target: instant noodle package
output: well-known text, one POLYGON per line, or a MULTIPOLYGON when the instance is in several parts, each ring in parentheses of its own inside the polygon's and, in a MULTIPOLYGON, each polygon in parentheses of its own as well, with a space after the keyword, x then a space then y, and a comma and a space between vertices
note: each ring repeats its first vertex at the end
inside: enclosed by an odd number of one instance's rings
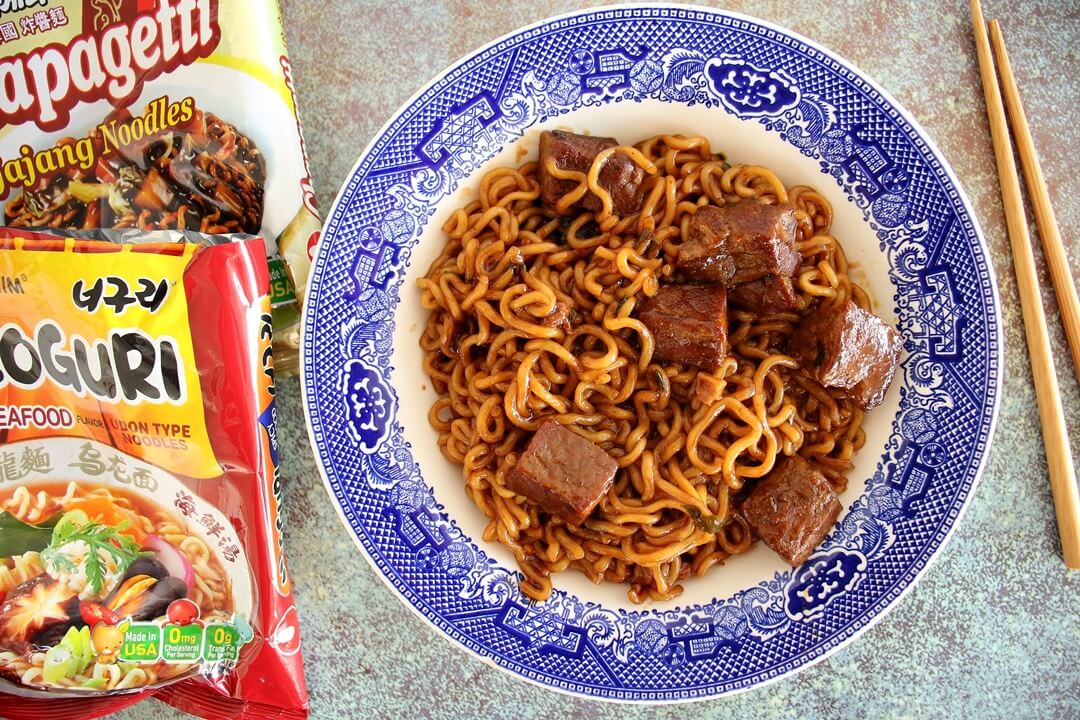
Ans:
POLYGON ((17 0, 0 5, 0 225, 77 231, 95 228, 179 229, 210 233, 260 234, 267 244, 278 373, 295 371, 299 341, 299 307, 303 297, 310 259, 320 226, 307 163, 277 5, 273 0, 17 0))
POLYGON ((104 231, 72 237, 20 231, 0 228, 0 715, 11 718, 95 717, 152 695, 202 717, 305 717, 308 702, 299 649, 299 627, 283 550, 275 418, 270 279, 262 240, 248 235, 211 236, 173 231, 104 231))
POLYGON ((319 227, 277 4, 258 0, 20 0, 0 3, 0 236, 0 718, 93 718, 152 695, 200 717, 304 717, 307 713, 298 621, 283 549, 273 375, 295 369, 300 307, 319 227))

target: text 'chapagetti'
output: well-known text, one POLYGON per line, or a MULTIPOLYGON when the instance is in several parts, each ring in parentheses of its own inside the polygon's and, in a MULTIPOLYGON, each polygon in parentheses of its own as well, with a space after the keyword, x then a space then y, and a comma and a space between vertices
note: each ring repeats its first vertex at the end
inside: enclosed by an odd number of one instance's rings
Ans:
POLYGON ((15 125, 33 120, 45 132, 60 129, 67 125, 70 111, 79 102, 103 99, 118 107, 134 99, 146 82, 178 67, 209 56, 219 43, 220 31, 217 22, 218 4, 216 0, 161 0, 157 13, 137 16, 133 21, 114 24, 102 32, 80 35, 65 46, 48 45, 0 61, 0 125, 15 125))

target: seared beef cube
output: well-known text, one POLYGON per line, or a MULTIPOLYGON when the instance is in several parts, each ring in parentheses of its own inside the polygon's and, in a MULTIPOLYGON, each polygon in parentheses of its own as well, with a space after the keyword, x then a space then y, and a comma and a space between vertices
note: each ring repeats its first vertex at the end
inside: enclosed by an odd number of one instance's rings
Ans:
MULTIPOLYGON (((540 184, 542 205, 550 209, 555 209, 557 202, 579 184, 576 180, 559 178, 548 171, 548 159, 554 160, 554 166, 560 170, 587 173, 595 157, 603 150, 618 144, 614 138, 586 136, 560 131, 543 131, 540 136, 538 177, 540 184)), ((593 211, 599 210, 601 206, 600 199, 590 192, 586 194, 574 207, 581 207, 593 211)))
POLYGON ((735 286, 769 275, 791 276, 799 267, 801 260, 795 246, 796 226, 794 211, 788 206, 766 205, 750 199, 723 207, 705 206, 698 209, 690 220, 688 234, 679 250, 677 267, 692 279, 735 286))
POLYGON ((791 279, 787 277, 774 275, 768 275, 763 278, 739 285, 729 290, 729 302, 738 308, 761 315, 765 315, 788 311, 795 306, 796 300, 794 289, 791 279))
POLYGON ((717 368, 727 353, 727 320, 726 289, 721 286, 663 285, 654 297, 647 301, 638 315, 653 336, 655 354, 663 359, 713 370, 717 368))
POLYGON ((851 390, 865 379, 868 386, 857 394, 873 404, 880 401, 892 379, 899 356, 902 343, 897 333, 876 316, 860 307, 850 298, 841 303, 823 306, 804 318, 788 343, 788 351, 801 365, 804 372, 826 386, 851 390))
POLYGON ((571 524, 581 524, 602 498, 612 483, 618 466, 615 460, 600 447, 553 421, 548 421, 541 425, 530 440, 526 450, 507 474, 506 483, 510 489, 535 503, 548 513, 560 516, 571 524))
POLYGON ((742 505, 742 514, 755 534, 794 568, 805 562, 835 523, 841 509, 840 501, 823 474, 797 454, 781 462, 763 479, 753 489, 742 505))
POLYGON ((888 330, 889 340, 888 348, 868 368, 867 375, 852 388, 849 394, 865 411, 880 405, 891 384, 898 366, 902 347, 902 341, 897 333, 891 327, 885 326, 888 330))
MULTIPOLYGON (((547 171, 547 159, 551 158, 560 170, 587 173, 596 157, 602 151, 620 144, 614 138, 586 136, 562 131, 545 131, 541 133, 539 148, 539 177, 542 204, 546 207, 554 210, 559 199, 578 186, 578 181, 571 179, 559 179, 547 171)), ((646 172, 623 153, 614 153, 599 171, 598 182, 611 195, 614 214, 620 216, 629 215, 639 211, 643 197, 640 187, 646 172)), ((600 199, 593 192, 587 192, 575 206, 594 212, 600 210, 602 206, 600 199)))

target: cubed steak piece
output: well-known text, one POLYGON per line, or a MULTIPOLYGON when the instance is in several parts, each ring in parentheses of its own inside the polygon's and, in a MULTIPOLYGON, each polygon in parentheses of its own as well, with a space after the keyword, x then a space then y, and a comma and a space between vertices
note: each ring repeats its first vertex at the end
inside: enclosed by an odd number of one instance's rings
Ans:
POLYGON ((663 359, 713 370, 717 368, 727 353, 727 314, 726 289, 722 286, 662 285, 656 295, 644 304, 638 318, 646 325, 653 337, 655 354, 663 359))
POLYGON ((771 472, 755 486, 742 505, 742 513, 753 532, 768 546, 793 567, 801 565, 812 553, 835 523, 841 509, 840 501, 825 477, 801 456, 795 455, 777 464, 771 472))
POLYGON ((841 303, 823 306, 805 317, 788 342, 788 351, 801 365, 804 372, 826 386, 852 390, 851 396, 867 409, 880 403, 891 382, 900 357, 902 342, 898 333, 876 316, 860 307, 850 298, 841 303))
MULTIPOLYGON (((561 179, 548 172, 547 159, 553 159, 556 168, 587 173, 597 155, 603 150, 620 145, 614 138, 586 136, 562 131, 545 131, 541 133, 539 147, 539 177, 542 204, 553 211, 559 199, 575 188, 579 183, 572 179, 561 179)), ((640 209, 643 197, 640 187, 645 177, 645 171, 624 154, 615 152, 606 162, 599 172, 598 179, 600 185, 611 194, 614 215, 623 216, 633 214, 640 209)), ((588 192, 570 209, 581 208, 595 212, 602 208, 601 200, 592 192, 588 192)))
POLYGON ((744 201, 722 207, 706 206, 699 208, 690 220, 687 235, 679 250, 677 267, 691 279, 734 286, 769 275, 791 276, 799 267, 801 259, 795 246, 796 224, 794 211, 787 205, 767 205, 751 200, 744 201))
POLYGON ((618 466, 615 460, 600 447, 553 421, 548 421, 541 425, 530 440, 526 450, 507 474, 507 487, 535 503, 548 513, 560 516, 571 524, 581 524, 605 494, 613 481, 618 466))
POLYGON ((788 311, 795 306, 796 298, 792 281, 789 277, 774 275, 768 275, 762 278, 745 283, 729 289, 728 295, 730 304, 741 309, 761 315, 765 315, 788 311))
POLYGON ((885 326, 889 333, 889 345, 885 352, 881 353, 873 363, 869 365, 867 375, 852 388, 849 394, 864 410, 869 410, 881 404, 892 382, 899 363, 902 344, 900 337, 891 327, 885 326))

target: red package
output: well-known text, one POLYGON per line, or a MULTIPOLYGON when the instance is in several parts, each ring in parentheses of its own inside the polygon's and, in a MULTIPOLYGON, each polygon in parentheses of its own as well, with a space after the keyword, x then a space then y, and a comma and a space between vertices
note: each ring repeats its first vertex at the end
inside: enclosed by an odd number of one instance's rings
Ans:
POLYGON ((0 230, 0 707, 5 718, 87 718, 99 716, 152 696, 203 718, 307 717, 307 692, 302 670, 299 626, 282 544, 268 271, 262 239, 241 236, 221 238, 166 231, 71 237, 0 230))

